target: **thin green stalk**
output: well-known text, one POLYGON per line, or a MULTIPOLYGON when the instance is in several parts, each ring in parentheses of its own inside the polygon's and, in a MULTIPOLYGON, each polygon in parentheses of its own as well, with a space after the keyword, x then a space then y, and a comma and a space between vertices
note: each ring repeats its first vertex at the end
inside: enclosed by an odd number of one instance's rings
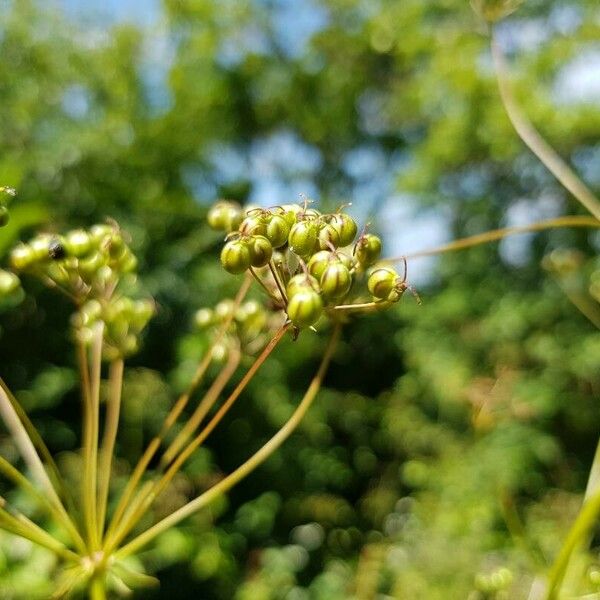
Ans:
POLYGON ((500 95, 507 114, 517 133, 521 139, 557 179, 590 213, 600 220, 600 202, 578 176, 558 154, 543 138, 521 110, 516 102, 509 83, 508 70, 505 59, 496 39, 492 28, 490 35, 490 42, 500 95))
POLYGON ((191 455, 204 441, 216 427, 232 406, 261 366, 277 345, 291 325, 288 321, 279 329, 246 373, 238 385, 205 427, 186 447, 169 467, 165 474, 150 488, 147 494, 138 496, 139 505, 128 520, 123 520, 122 526, 118 529, 113 538, 108 541, 105 547, 106 554, 110 554, 133 528, 148 509, 156 498, 161 493, 191 455))
POLYGON ((0 387, 0 415, 4 421, 10 434, 33 476, 57 511, 61 516, 61 522, 67 527, 73 538, 74 543, 78 543, 75 526, 66 511, 44 468, 43 464, 25 428, 19 418, 9 398, 4 389, 0 387))
POLYGON ((564 216, 560 217, 541 221, 528 225, 503 228, 489 231, 464 238, 430 249, 385 259, 388 262, 399 262, 405 259, 410 259, 435 255, 456 250, 460 250, 482 244, 500 240, 509 235, 538 231, 555 228, 568 227, 583 227, 600 228, 600 221, 594 217, 584 216, 564 216))
POLYGON ((36 544, 52 551, 60 557, 69 561, 79 561, 80 557, 31 521, 22 515, 19 518, 12 515, 0 506, 0 528, 4 529, 9 532, 29 540, 36 544))
POLYGON ((162 442, 188 403, 192 395, 200 384, 212 361, 212 352, 214 348, 222 339, 228 330, 237 309, 246 295, 252 283, 252 277, 247 275, 244 279, 236 296, 230 313, 223 323, 201 361, 187 390, 179 398, 167 416, 158 434, 153 438, 135 467, 127 483, 116 508, 106 533, 106 540, 112 536, 123 517, 136 489, 144 474, 150 462, 160 447, 162 442))
POLYGON ((49 475, 55 488, 59 494, 67 503, 72 505, 72 498, 63 480, 57 465, 38 431, 29 418, 25 411, 10 390, 4 381, 0 377, 0 386, 4 391, 23 425, 35 448, 40 455, 48 469, 50 470, 49 475))
MULTIPOLYGON (((83 474, 83 500, 86 532, 90 551, 96 550, 99 546, 97 512, 97 484, 99 417, 99 399, 101 379, 102 350, 104 330, 104 323, 99 323, 95 329, 92 342, 91 355, 91 371, 89 375, 89 383, 86 387, 84 413, 84 442, 83 455, 84 459, 83 474)), ((84 346, 81 350, 85 356, 85 369, 87 372, 87 353, 84 346)), ((86 378, 83 374, 84 383, 86 378)))
POLYGON ((61 512, 58 506, 50 500, 48 496, 40 492, 20 471, 10 464, 7 460, 0 456, 0 472, 13 482, 16 485, 28 493, 42 505, 46 508, 50 515, 54 517, 58 523, 62 525, 69 534, 73 543, 80 553, 86 553, 85 544, 79 533, 66 513, 61 512))
POLYGON ((313 402, 320 388, 339 338, 341 328, 338 324, 334 330, 317 372, 305 394, 302 400, 290 418, 276 434, 260 449, 249 459, 224 479, 192 501, 185 505, 138 536, 115 553, 115 559, 121 559, 136 552, 159 535, 204 507, 229 490, 265 461, 290 435, 296 428, 313 402))
POLYGON ((372 302, 352 304, 342 305, 337 305, 333 307, 333 311, 345 311, 358 310, 367 311, 379 309, 391 306, 391 302, 381 301, 372 301, 372 302))
POLYGON ((110 363, 109 382, 109 392, 106 413, 106 420, 100 454, 99 472, 98 513, 98 533, 100 540, 103 536, 109 490, 112 461, 118 428, 121 403, 124 363, 124 359, 120 358, 110 363))
POLYGON ((205 395, 192 415, 186 422, 184 426, 168 447, 161 459, 161 466, 167 466, 175 457, 182 447, 196 430, 215 403, 218 399, 225 386, 231 378, 239 365, 241 357, 241 353, 239 348, 230 348, 229 357, 227 362, 205 395))
POLYGON ((261 279, 256 272, 254 268, 250 267, 249 270, 250 274, 272 301, 278 304, 280 301, 272 292, 261 279))
POLYGON ((94 576, 91 581, 90 592, 90 600, 106 600, 106 591, 105 576, 103 573, 94 576))
POLYGON ((557 557, 551 568, 548 578, 545 600, 556 600, 558 596, 573 551, 585 540, 598 518, 600 511, 600 490, 598 490, 585 501, 576 519, 569 532, 557 557))
POLYGON ((281 281, 276 268, 272 260, 271 260, 268 265, 271 273, 285 306, 288 304, 288 299, 285 292, 281 281))

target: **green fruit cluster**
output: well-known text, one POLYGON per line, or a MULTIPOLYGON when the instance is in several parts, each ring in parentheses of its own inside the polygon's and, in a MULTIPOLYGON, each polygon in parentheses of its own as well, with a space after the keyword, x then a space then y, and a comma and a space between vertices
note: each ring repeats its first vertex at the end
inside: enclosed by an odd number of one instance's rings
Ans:
MULTIPOLYGON (((240 274, 252 269, 254 277, 261 277, 259 269, 269 265, 272 276, 271 286, 292 323, 300 329, 314 325, 325 312, 331 312, 337 306, 345 305, 350 295, 361 290, 357 284, 366 279, 373 302, 396 302, 407 287, 394 271, 387 269, 384 276, 371 274, 371 270, 380 258, 382 250, 382 241, 375 235, 364 232, 357 237, 358 227, 354 219, 342 210, 332 213, 323 213, 305 204, 290 204, 267 208, 250 208, 245 210, 230 202, 219 201, 209 211, 209 225, 224 230, 222 223, 239 223, 236 229, 230 229, 221 253, 221 265, 231 274, 240 274)), ((264 288, 269 285, 268 275, 265 268, 262 276, 264 288)))
POLYGON ((104 224, 96 224, 88 230, 82 229, 72 230, 65 235, 41 234, 35 237, 28 242, 17 245, 10 254, 10 264, 15 271, 28 273, 41 278, 47 283, 52 284, 65 291, 79 300, 103 296, 116 285, 120 277, 133 272, 137 267, 137 260, 125 241, 121 231, 116 225, 104 224))
POLYGON ((155 306, 153 301, 147 299, 135 300, 126 296, 119 296, 104 300, 91 299, 86 302, 72 318, 72 323, 80 340, 87 344, 92 341, 95 328, 104 322, 104 341, 103 352, 105 360, 113 360, 130 356, 139 350, 139 335, 144 330, 155 311, 155 306))
POLYGON ((218 303, 213 309, 205 307, 197 310, 194 316, 194 323, 197 329, 208 331, 212 334, 216 335, 226 321, 231 320, 228 328, 226 338, 214 346, 213 357, 217 362, 224 360, 232 343, 239 347, 245 354, 252 354, 262 346, 262 342, 266 340, 265 335, 270 332, 273 327, 271 316, 261 303, 254 300, 246 301, 236 308, 233 300, 227 299, 218 303))

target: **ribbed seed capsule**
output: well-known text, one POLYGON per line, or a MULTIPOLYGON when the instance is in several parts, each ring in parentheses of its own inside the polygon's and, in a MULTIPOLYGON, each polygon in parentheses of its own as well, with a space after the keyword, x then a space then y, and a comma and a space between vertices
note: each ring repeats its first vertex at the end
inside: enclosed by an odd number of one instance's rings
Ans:
POLYGON ((353 218, 344 213, 335 213, 332 217, 330 224, 335 227, 339 234, 339 246, 344 247, 349 245, 353 242, 357 232, 357 225, 353 218))
POLYGON ((363 267, 369 266, 376 262, 380 257, 382 246, 381 239, 373 234, 364 234, 357 242, 355 248, 355 257, 363 267))
POLYGON ((288 240, 289 246, 291 251, 300 256, 307 256, 314 251, 317 241, 317 227, 312 221, 299 221, 291 228, 288 240))
POLYGON ((325 224, 319 231, 318 240, 320 249, 323 250, 330 249, 332 246, 336 248, 340 245, 340 236, 338 230, 334 226, 330 224, 325 224))
POLYGON ((241 206, 234 202, 224 200, 220 200, 211 207, 207 215, 207 222, 212 229, 230 232, 238 228, 243 218, 241 206))
POLYGON ((355 261, 352 257, 341 251, 336 251, 335 256, 350 272, 355 266, 355 261))
POLYGON ((320 288, 318 280, 314 277, 310 275, 307 276, 305 273, 300 273, 300 274, 293 276, 289 281, 286 287, 286 292, 288 297, 292 296, 299 291, 308 288, 312 289, 318 292, 320 288))
POLYGON ((320 281, 320 285, 322 293, 327 299, 341 299, 349 292, 352 282, 352 278, 348 269, 340 262, 335 261, 329 264, 322 273, 320 281))
POLYGON ((279 248, 285 245, 287 242, 291 226, 285 218, 284 216, 275 214, 271 216, 268 222, 266 232, 266 236, 274 248, 279 248))
POLYGON ((230 273, 235 274, 243 273, 245 271, 251 266, 251 258, 249 250, 246 244, 240 240, 231 240, 225 244, 221 252, 220 258, 222 266, 230 273))
POLYGON ((287 221, 289 226, 291 227, 295 224, 297 220, 297 216, 302 212, 302 207, 297 204, 286 204, 279 207, 282 211, 282 215, 287 221))
POLYGON ((4 226, 8 223, 10 218, 8 209, 6 206, 0 205, 0 227, 4 226))
POLYGON ((319 280, 323 272, 330 262, 336 260, 335 255, 330 251, 322 250, 312 255, 307 264, 307 269, 310 274, 319 280))
POLYGON ((250 262, 253 267, 261 267, 267 265, 272 257, 273 249, 268 239, 261 235, 253 235, 248 240, 247 245, 250 255, 250 262))
POLYGON ((311 326, 319 319, 323 312, 323 303, 321 297, 316 291, 309 287, 304 287, 290 297, 287 307, 287 314, 293 324, 300 328, 305 328, 311 326))
POLYGON ((244 218, 239 227, 239 231, 244 235, 259 235, 266 236, 267 231, 267 227, 266 223, 264 219, 261 215, 251 215, 244 218))
POLYGON ((394 291, 398 277, 397 273, 391 269, 387 268, 381 268, 373 271, 369 276, 367 283, 368 290, 375 298, 385 300, 389 299, 391 293, 394 291))

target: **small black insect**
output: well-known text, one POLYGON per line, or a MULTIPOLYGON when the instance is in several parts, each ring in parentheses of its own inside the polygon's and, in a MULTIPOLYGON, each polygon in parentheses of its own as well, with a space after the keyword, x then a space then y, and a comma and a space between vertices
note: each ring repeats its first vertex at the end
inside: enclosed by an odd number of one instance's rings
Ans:
POLYGON ((60 260, 66 257, 66 252, 65 248, 61 242, 57 239, 50 241, 48 248, 48 253, 51 259, 56 260, 60 260))

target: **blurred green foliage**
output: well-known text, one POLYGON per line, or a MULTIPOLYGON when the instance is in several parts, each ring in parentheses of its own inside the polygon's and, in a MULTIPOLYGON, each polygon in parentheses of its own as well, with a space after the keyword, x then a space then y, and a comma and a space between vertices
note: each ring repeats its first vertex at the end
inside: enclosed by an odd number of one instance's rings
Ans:
MULTIPOLYGON (((327 206, 352 196, 361 209, 359 182, 342 166, 352 150, 370 149, 385 157, 399 190, 448 219, 453 238, 504 225, 511 210, 575 214, 582 211, 516 138, 497 95, 483 24, 464 0, 305 0, 306 8, 326 17, 309 39, 292 52, 273 21, 280 3, 225 0, 165 0, 160 25, 151 29, 125 24, 84 28, 43 3, 32 1, 3 2, 0 17, 0 184, 17 188, 9 226, 0 232, 0 252, 38 228, 56 231, 114 217, 128 233, 141 262, 142 284, 158 301, 159 312, 127 373, 114 486, 121 484, 177 393, 188 381, 208 340, 191 332, 193 311, 234 293, 237 279, 222 273, 216 257, 221 240, 204 223, 206 203, 222 195, 245 201, 257 185, 248 175, 223 177, 227 153, 215 156, 215 149, 234 149, 249 162, 259 143, 279 132, 290 132, 320 157, 311 177, 327 206), (147 77, 160 71, 166 79, 158 98, 147 77), (168 64, 159 63, 155 49, 167 46, 168 64)), ((143 598, 333 599, 360 598, 525 598, 533 579, 554 556, 578 506, 600 429, 600 337, 562 289, 586 298, 590 274, 598 271, 598 237, 586 231, 561 230, 528 236, 524 257, 511 263, 497 244, 443 257, 418 307, 407 299, 389 314, 366 317, 348 327, 325 388, 298 432, 265 465, 225 499, 162 537, 142 556, 147 568, 161 578, 161 589, 141 592, 143 598), (542 270, 542 258, 558 247, 577 250, 582 258, 568 279, 542 270)), ((514 61, 516 92, 526 111, 561 155, 570 158, 598 192, 600 111, 594 103, 557 101, 556 85, 567 64, 596 47, 600 34, 596 0, 528 1, 498 27, 514 61)), ((0 369, 67 472, 77 468, 79 402, 68 325, 69 305, 26 279, 27 298, 19 308, 0 315, 0 369)), ((282 345, 250 386, 249 391, 156 506, 156 517, 179 505, 258 448, 290 415, 317 363, 324 336, 307 335, 282 345)), ((48 597, 54 564, 44 553, 5 536, 0 538, 0 597, 6 598, 48 597)), ((595 591, 584 564, 572 590, 595 591)), ((1 452, 15 458, 8 438, 0 438, 1 452)), ((399 237, 411 222, 396 224, 399 237)))

